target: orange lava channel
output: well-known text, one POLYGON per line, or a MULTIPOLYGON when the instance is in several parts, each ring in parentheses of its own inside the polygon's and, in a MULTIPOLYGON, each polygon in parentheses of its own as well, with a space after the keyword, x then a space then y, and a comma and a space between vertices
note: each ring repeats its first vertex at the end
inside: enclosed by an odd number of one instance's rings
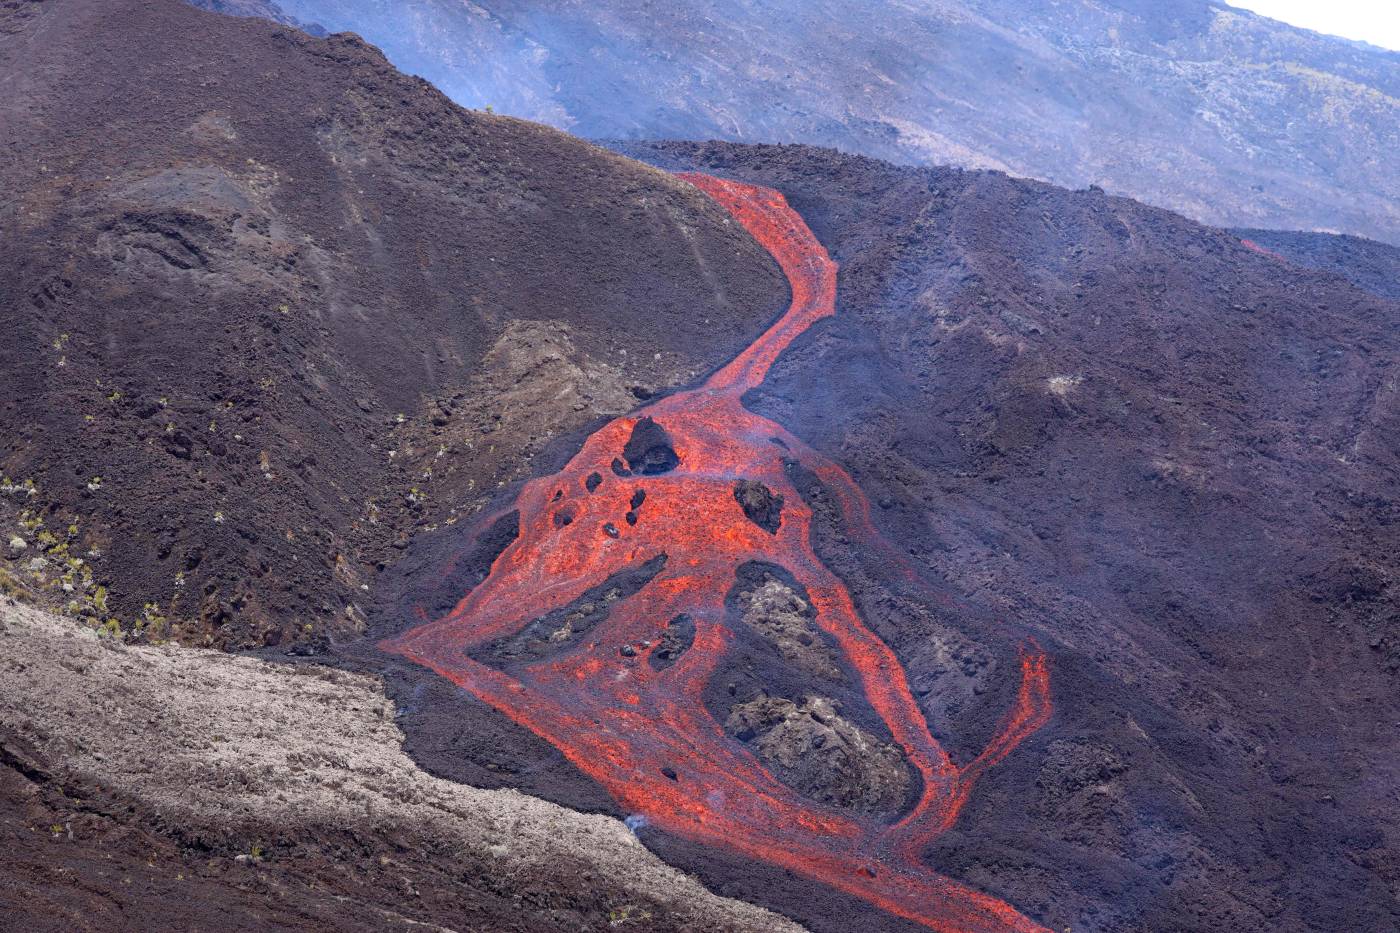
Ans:
POLYGON ((834 313, 837 267, 802 220, 776 191, 696 174, 681 175, 724 207, 774 256, 792 285, 792 305, 766 333, 698 388, 665 397, 596 431, 558 474, 529 481, 516 499, 521 532, 497 558, 485 580, 465 595, 450 613, 385 642, 382 647, 433 669, 553 744, 627 809, 664 831, 798 872, 935 931, 1026 931, 1043 929, 1007 904, 930 870, 920 858, 926 844, 953 824, 978 777, 1049 720, 1051 709, 1046 658, 1033 644, 1022 651, 1020 694, 987 748, 968 764, 956 765, 934 738, 892 650, 861 621, 846 586, 818 559, 810 540, 812 513, 785 472, 784 461, 797 461, 820 478, 834 498, 851 533, 867 547, 879 547, 865 497, 848 474, 777 424, 746 410, 740 396, 760 384, 777 356, 815 321, 834 313), (862 691, 922 780, 921 797, 897 822, 858 816, 806 799, 775 777, 743 744, 727 735, 701 702, 704 687, 732 641, 724 604, 740 566, 754 560, 780 565, 805 589, 821 627, 856 672, 862 691), (469 658, 468 652, 510 636, 617 574, 664 554, 664 568, 634 594, 614 604, 608 617, 577 644, 507 673, 469 658), (613 469, 638 420, 650 417, 668 433, 679 463, 666 472, 646 476, 613 469), (684 613, 695 623, 694 643, 671 666, 658 670, 648 663, 649 646, 624 657, 618 645, 658 644, 667 622, 684 613), (759 481, 784 498, 780 526, 772 533, 749 520, 733 493, 737 479, 759 481), (638 492, 645 492, 644 505, 624 522, 638 492))

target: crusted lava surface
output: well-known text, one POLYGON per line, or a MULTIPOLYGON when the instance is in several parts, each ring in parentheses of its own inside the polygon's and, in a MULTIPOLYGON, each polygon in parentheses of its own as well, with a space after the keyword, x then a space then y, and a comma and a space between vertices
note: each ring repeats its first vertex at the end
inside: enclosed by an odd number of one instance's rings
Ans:
POLYGON ((950 592, 986 610, 950 612, 880 584, 881 560, 841 528, 836 502, 815 506, 816 552, 849 586, 868 622, 896 651, 935 728, 955 756, 972 754, 991 725, 984 695, 1005 689, 1006 672, 990 645, 1003 622, 1030 629, 1051 656, 1055 718, 980 782, 957 825, 933 844, 931 863, 1057 929, 1379 929, 1396 925, 1396 774, 1400 632, 1396 555, 1400 553, 1400 305, 1377 294, 1389 249, 1349 238, 1258 236, 1268 256, 1242 247, 1240 237, 1095 191, 1071 192, 990 173, 909 170, 803 147, 664 144, 630 150, 669 169, 698 170, 780 189, 841 266, 835 314, 797 339, 745 404, 843 466, 876 505, 874 524, 950 592))

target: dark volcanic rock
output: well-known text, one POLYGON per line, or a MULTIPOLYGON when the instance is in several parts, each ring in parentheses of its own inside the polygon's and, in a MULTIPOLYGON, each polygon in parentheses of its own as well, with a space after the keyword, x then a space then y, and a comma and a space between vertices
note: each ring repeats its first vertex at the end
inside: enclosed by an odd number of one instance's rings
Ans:
POLYGON ((797 594, 788 583, 768 573, 754 574, 754 579, 735 596, 740 620, 774 647, 785 663, 825 680, 840 680, 844 676, 837 662, 837 653, 827 642, 815 622, 813 609, 809 602, 797 594))
MULTIPOLYGON (((669 166, 693 167, 780 187, 841 264, 837 314, 797 340, 748 402, 848 469, 881 507, 870 518, 921 570, 918 587, 853 542, 817 476, 793 476, 815 519, 815 546, 904 664, 934 731, 960 764, 979 752, 1017 689, 1016 641, 1033 634, 1050 653, 1055 719, 981 779, 957 823, 926 856, 937 869, 1010 902, 1053 929, 1395 929, 1397 824, 1400 499, 1400 305, 1324 273, 1242 247, 1238 237, 1096 191, 1071 192, 990 173, 906 169, 804 148, 676 145, 635 150, 669 166)), ((515 515, 432 534, 509 483, 561 459, 593 420, 635 404, 634 386, 668 387, 717 366, 749 341, 787 298, 772 262, 689 187, 546 129, 459 110, 352 38, 324 39, 163 2, 11 3, 0 8, 3 146, 0 198, 7 337, 0 349, 2 466, 17 482, 5 483, 3 518, 79 528, 49 544, 29 529, 4 568, 73 558, 96 566, 120 621, 157 599, 188 637, 226 645, 303 640, 348 663, 386 664, 344 644, 359 596, 382 567, 436 595, 424 612, 449 610, 516 534, 515 515)), ((782 567, 744 567, 726 605, 732 645, 700 701, 820 800, 884 813, 916 788, 782 567)), ((613 806, 552 747, 422 668, 386 668, 413 754, 436 773, 602 810, 613 806)), ((183 868, 174 828, 92 820, 69 862, 84 878, 42 876, 61 842, 29 828, 81 808, 6 748, 0 795, 28 886, 85 906, 135 870, 140 903, 118 902, 124 918, 144 918, 175 889, 142 869, 153 853, 183 868)), ((778 905, 819 931, 904 930, 908 925, 787 874, 643 832, 643 839, 716 888, 778 905)), ((636 579, 607 584, 482 654, 500 667, 540 660, 583 641, 636 579)), ((266 918, 269 903, 322 911, 325 897, 248 892, 238 871, 208 888, 210 901, 266 918)), ((650 423, 599 484, 675 464, 663 427, 650 423)), ((680 618, 652 646, 624 644, 638 671, 685 657, 696 623, 680 618)), ((510 881, 481 872, 487 928, 523 928, 510 881)), ((402 882, 360 838, 336 837, 372 877, 378 899, 396 903, 402 882)), ((1384 291, 1345 254, 1316 262, 1384 291)), ((416 620, 384 612, 370 621, 388 631, 416 620)), ((202 903, 188 921, 215 923, 202 903)))
POLYGON ((648 662, 653 669, 664 670, 676 662, 693 645, 695 634, 695 626, 693 620, 682 614, 669 621, 666 628, 657 644, 648 655, 648 662))
POLYGON ((715 205, 683 182, 538 125, 461 110, 424 82, 395 72, 377 51, 351 36, 317 39, 261 21, 210 15, 173 0, 6 4, 0 67, 9 82, 0 104, 0 252, 6 325, 0 360, 0 472, 38 483, 39 495, 20 503, 58 532, 76 523, 68 551, 88 564, 107 609, 84 609, 122 628, 217 645, 287 644, 318 631, 353 632, 364 623, 365 587, 414 530, 473 512, 503 484, 524 476, 548 440, 637 404, 630 385, 668 385, 720 364, 756 335, 787 298, 776 264, 715 205))
POLYGON ((646 475, 662 474, 673 470, 680 462, 669 436, 662 426, 649 417, 643 417, 636 424, 623 450, 623 455, 631 472, 646 475))
POLYGON ((1355 236, 1293 231, 1245 229, 1233 232, 1295 265, 1336 273, 1361 288, 1383 297, 1400 300, 1400 247, 1355 236))
POLYGON ((747 480, 740 480, 735 484, 734 495, 747 517, 756 524, 770 533, 775 534, 781 524, 781 514, 784 501, 783 497, 774 493, 764 483, 747 480))
POLYGON ((904 804, 910 788, 910 774, 897 747, 879 742, 843 717, 829 699, 810 695, 799 704, 783 698, 759 698, 733 707, 724 725, 727 732, 750 746, 779 775, 800 792, 824 804, 866 812, 893 811, 904 804))

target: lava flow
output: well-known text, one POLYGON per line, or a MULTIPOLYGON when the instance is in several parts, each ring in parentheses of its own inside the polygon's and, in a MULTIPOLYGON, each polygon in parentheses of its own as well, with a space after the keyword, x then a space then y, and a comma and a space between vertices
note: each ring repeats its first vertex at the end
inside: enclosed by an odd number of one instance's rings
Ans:
POLYGON ((682 175, 728 210, 775 257, 791 283, 792 305, 765 334, 698 388, 666 397, 596 431, 558 474, 530 481, 518 495, 519 534, 496 558, 486 578, 448 613, 383 645, 445 676, 559 748, 575 766, 605 787, 621 805, 664 831, 790 869, 937 931, 1042 930, 1009 905, 929 870, 920 857, 928 842, 953 824, 979 775, 1049 720, 1050 706, 1047 660, 1037 648, 1023 650, 1020 693, 990 744, 971 762, 957 766, 934 739, 892 651, 860 620, 846 587, 819 560, 810 541, 812 514, 787 472, 796 463, 820 477, 854 535, 877 546, 864 495, 845 472, 775 423, 746 410, 740 396, 763 381, 770 366, 788 344, 817 320, 834 313, 836 266, 801 219, 776 191, 700 175, 682 175), (865 697, 922 782, 915 802, 894 822, 814 802, 784 783, 708 712, 701 694, 735 637, 726 617, 726 600, 741 566, 752 561, 778 565, 805 590, 818 626, 855 673, 865 697), (627 570, 661 567, 582 636, 511 665, 482 663, 476 657, 627 570), (778 524, 753 519, 735 489, 760 485, 782 506, 778 524), (689 618, 694 637, 665 664, 655 663, 669 621, 689 618))

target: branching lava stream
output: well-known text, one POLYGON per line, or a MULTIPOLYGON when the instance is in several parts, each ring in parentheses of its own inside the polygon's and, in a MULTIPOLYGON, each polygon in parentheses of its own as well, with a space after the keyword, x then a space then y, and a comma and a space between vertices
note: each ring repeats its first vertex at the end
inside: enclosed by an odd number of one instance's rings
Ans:
POLYGON ((664 831, 793 870, 937 931, 1042 930, 1011 906, 931 871, 920 858, 927 843, 954 823, 977 778, 1049 719, 1050 701, 1046 659, 1034 645, 1022 650, 1020 694, 990 743, 972 762, 957 766, 934 739, 892 651, 863 623, 844 584, 820 562, 809 539, 812 514, 787 474, 793 461, 820 477, 854 537, 870 548, 879 546, 864 495, 845 472, 777 424, 746 410, 740 396, 761 383, 778 355, 812 323, 835 312, 836 266, 801 219, 776 191, 700 175, 682 175, 729 211, 775 257, 792 285, 792 306, 765 334, 698 388, 672 395, 601 427, 558 474, 529 481, 518 495, 519 536, 497 557, 487 577, 448 614, 384 643, 384 647, 440 673, 553 744, 627 809, 664 831), (725 600, 740 566, 754 560, 779 565, 807 591, 817 624, 856 673, 865 696, 922 783, 917 799, 896 822, 849 812, 807 798, 780 780, 708 713, 701 694, 734 637, 726 622, 725 600), (505 671, 469 655, 572 603, 620 572, 660 560, 661 569, 576 643, 505 671), (735 490, 738 480, 761 483, 785 502, 777 528, 766 528, 747 514, 735 490), (681 616, 694 622, 693 642, 667 667, 648 663, 669 621, 681 616))

